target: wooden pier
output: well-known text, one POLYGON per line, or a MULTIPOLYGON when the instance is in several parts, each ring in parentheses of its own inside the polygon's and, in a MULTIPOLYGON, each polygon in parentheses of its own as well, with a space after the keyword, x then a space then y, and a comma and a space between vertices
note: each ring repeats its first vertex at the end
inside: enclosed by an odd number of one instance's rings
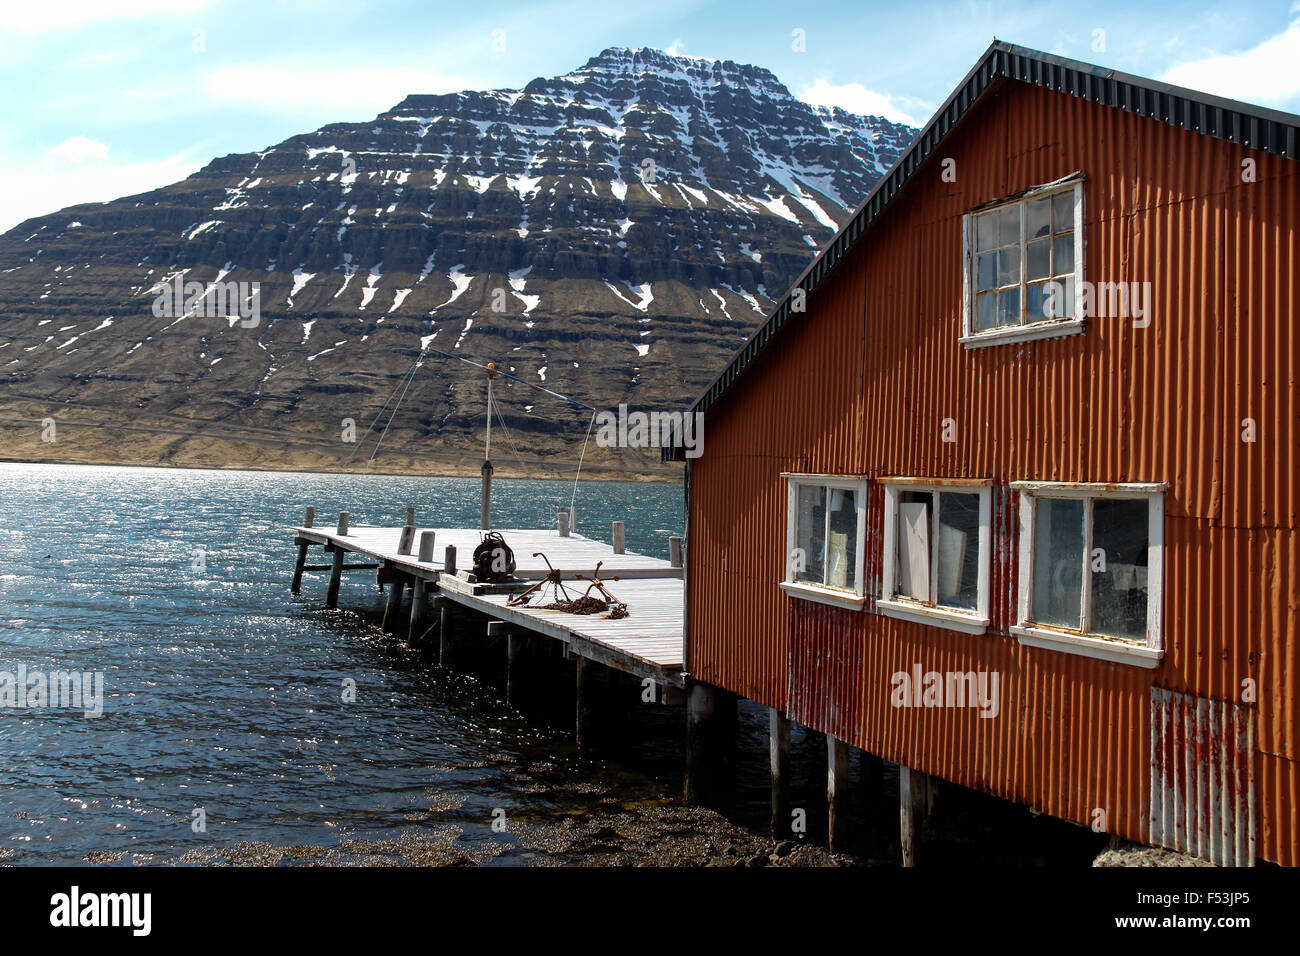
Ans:
MULTIPOLYGON (((485 633, 543 637, 564 643, 566 655, 578 658, 578 682, 584 663, 590 662, 653 681, 658 686, 655 700, 678 700, 687 676, 684 672, 684 587, 679 538, 665 543, 672 560, 623 551, 621 522, 614 523, 614 546, 569 532, 563 519, 555 530, 499 529, 517 564, 511 582, 480 583, 472 573, 472 555, 483 539, 483 531, 462 528, 352 526, 345 511, 334 530, 314 526, 314 510, 309 508, 305 524, 291 528, 298 550, 292 589, 298 593, 304 571, 330 571, 324 604, 337 607, 343 571, 373 569, 379 584, 389 589, 384 626, 407 631, 412 642, 445 629, 446 614, 435 624, 427 599, 459 605, 487 618, 485 633), (585 615, 508 603, 512 596, 546 578, 552 568, 562 571, 562 582, 572 596, 582 596, 594 575, 599 577, 627 608, 627 617, 614 619, 602 614, 585 615), (308 551, 318 545, 332 558, 329 564, 307 564, 308 551), (403 606, 403 594, 411 594, 409 613, 403 606), (402 628, 393 627, 401 614, 402 628)), ((530 603, 536 605, 551 601, 548 587, 546 595, 536 594, 530 603)), ((408 522, 413 522, 413 509, 408 509, 408 522)))

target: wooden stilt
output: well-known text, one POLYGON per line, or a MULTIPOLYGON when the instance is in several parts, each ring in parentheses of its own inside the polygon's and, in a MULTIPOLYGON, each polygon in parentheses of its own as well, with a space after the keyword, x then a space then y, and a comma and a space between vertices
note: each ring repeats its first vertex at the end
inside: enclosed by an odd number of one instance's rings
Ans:
POLYGON ((687 723, 685 800, 689 803, 697 803, 711 799, 717 773, 715 748, 709 734, 714 730, 719 689, 700 682, 692 682, 687 693, 687 723))
POLYGON ((309 544, 304 540, 299 544, 297 557, 291 585, 291 593, 295 595, 300 593, 302 577, 305 565, 309 544))
POLYGON ((427 612, 427 582, 422 578, 413 578, 411 608, 408 631, 408 645, 417 646, 423 642, 425 623, 427 612))
POLYGON ((828 763, 827 786, 828 812, 828 836, 829 848, 833 851, 842 850, 847 841, 847 802, 849 759, 849 745, 833 736, 826 734, 828 763))
POLYGON ((625 523, 622 521, 612 521, 612 545, 614 554, 625 554, 625 523))
POLYGON ((516 665, 523 651, 524 637, 513 630, 507 636, 507 668, 506 691, 507 703, 513 705, 516 700, 518 688, 518 677, 516 665))
POLYGON ((783 839, 790 835, 791 818, 788 800, 788 776, 790 752, 790 722, 788 716, 775 708, 769 708, 769 744, 771 779, 771 835, 777 839, 783 839))
POLYGON ((584 747, 588 742, 588 735, 591 713, 591 679, 593 675, 592 665, 583 656, 575 655, 575 742, 578 747, 584 747))
POLYGON ((331 573, 327 590, 326 607, 330 609, 337 608, 338 598, 344 559, 346 552, 341 548, 335 546, 333 552, 331 573))
POLYGON ((396 630, 405 589, 405 580, 400 576, 394 575, 389 584, 389 591, 381 626, 386 630, 396 630))
POLYGON ((921 824, 924 818, 928 790, 927 775, 901 765, 899 769, 900 791, 900 840, 902 852, 902 866, 913 867, 917 865, 919 852, 921 824))
POLYGON ((439 665, 447 668, 450 664, 452 652, 452 639, 450 631, 452 620, 451 603, 445 599, 440 599, 440 620, 439 633, 440 637, 439 650, 439 665))

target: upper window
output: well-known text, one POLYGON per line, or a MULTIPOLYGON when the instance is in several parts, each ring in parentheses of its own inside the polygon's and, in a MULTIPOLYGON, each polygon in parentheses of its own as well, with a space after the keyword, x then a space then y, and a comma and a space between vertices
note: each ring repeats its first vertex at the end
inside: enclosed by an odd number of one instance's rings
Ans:
POLYGON ((986 206, 965 215, 963 226, 966 244, 963 342, 969 346, 1071 333, 1083 329, 1075 294, 1082 281, 1082 182, 1077 180, 1034 188, 1016 199, 986 206))
POLYGON ((795 595, 850 607, 862 607, 863 597, 866 484, 862 479, 809 475, 785 475, 788 480, 786 573, 782 587, 795 595))
POLYGON ((1153 667, 1161 656, 1160 618, 1163 517, 1163 486, 1147 484, 1066 484, 1014 482, 1021 493, 1019 624, 1010 629, 1025 643, 1153 667))
POLYGON ((882 591, 877 607, 881 614, 974 633, 983 632, 988 625, 990 530, 991 522, 990 483, 986 481, 931 481, 912 479, 885 479, 884 553, 882 591))

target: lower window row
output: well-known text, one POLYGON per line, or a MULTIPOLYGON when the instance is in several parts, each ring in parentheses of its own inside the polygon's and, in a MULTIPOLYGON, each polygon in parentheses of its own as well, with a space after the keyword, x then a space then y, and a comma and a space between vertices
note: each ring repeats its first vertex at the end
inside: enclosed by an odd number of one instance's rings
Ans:
MULTIPOLYGON (((1148 483, 1067 483, 1025 481, 1009 483, 1019 494, 1018 552, 1005 558, 1015 561, 1016 621, 1011 630, 1023 643, 1154 667, 1161 655, 1160 602, 1164 485, 1148 483)), ((992 483, 986 480, 882 479, 884 507, 877 612, 975 634, 988 629, 991 593, 992 483)), ((787 567, 783 588, 796 596, 854 608, 865 605, 865 554, 868 487, 864 478, 789 474, 788 479, 787 567)), ((999 543, 1010 552, 1010 540, 999 543)))

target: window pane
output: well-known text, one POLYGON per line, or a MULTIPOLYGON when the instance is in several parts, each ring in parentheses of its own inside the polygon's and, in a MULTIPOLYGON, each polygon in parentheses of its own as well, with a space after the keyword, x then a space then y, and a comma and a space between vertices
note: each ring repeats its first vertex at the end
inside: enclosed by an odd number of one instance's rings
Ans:
POLYGON ((977 263, 977 291, 986 291, 996 287, 996 269, 997 253, 986 253, 978 256, 977 263))
POLYGON ((832 587, 856 590, 856 562, 857 520, 856 494, 855 490, 831 488, 830 493, 831 519, 829 556, 826 583, 832 587))
POLYGON ((1001 250, 997 254, 998 264, 997 283, 999 287, 1020 284, 1020 250, 1018 245, 1001 250))
POLYGON ((796 555, 795 568, 795 581, 808 582, 820 585, 824 583, 824 549, 826 489, 822 486, 800 485, 798 489, 798 509, 796 531, 796 546, 802 553, 796 555), (803 558, 804 570, 798 570, 799 558, 803 558))
POLYGON ((1051 231, 1051 197, 1032 200, 1026 204, 1026 239, 1047 236, 1051 231))
MULTIPOLYGON (((1026 287, 1027 300, 1026 307, 1026 322, 1037 322, 1048 318, 1051 304, 1050 297, 1051 282, 1041 282, 1039 283, 1031 284, 1026 287)), ((1063 295, 1063 290, 1058 294, 1063 295)))
POLYGON ((930 599, 930 512, 933 505, 932 492, 902 491, 898 497, 896 564, 897 568, 896 595, 928 603, 930 599))
POLYGON ((1073 277, 1054 279, 1045 284, 1043 314, 1049 318, 1061 318, 1074 315, 1073 277))
POLYGON ((996 213, 987 213, 975 217, 976 247, 978 251, 982 251, 996 248, 996 213))
POLYGON ((996 292, 988 292, 978 296, 974 331, 983 331, 993 328, 995 324, 995 308, 996 292))
POLYGON ((979 512, 980 498, 979 494, 939 492, 939 528, 937 576, 939 604, 955 608, 975 610, 977 606, 979 551, 979 512))
POLYGON ((997 324, 1000 326, 1021 324, 1020 288, 1013 288, 996 293, 998 297, 998 305, 997 324))
POLYGON ((1052 197, 1053 213, 1053 231, 1057 232, 1074 229, 1074 189, 1059 193, 1052 197))
POLYGON ((997 210, 998 224, 998 246, 1018 245, 1020 241, 1020 207, 1017 202, 997 210))
POLYGON ((1051 275, 1050 256, 1052 239, 1041 239, 1027 244, 1026 279, 1030 280, 1046 278, 1051 275))
POLYGON ((1080 626, 1080 610, 1083 563, 1083 518, 1084 504, 1082 500, 1038 498, 1035 505, 1034 524, 1033 585, 1033 620, 1041 624, 1076 629, 1080 626))
POLYGON ((1147 500, 1101 500, 1093 502, 1093 551, 1090 557, 1091 589, 1090 632, 1136 640, 1146 638, 1148 589, 1147 560, 1149 541, 1149 513, 1147 500))
POLYGON ((1074 234, 1072 232, 1057 236, 1053 239, 1054 247, 1053 275, 1068 275, 1073 273, 1075 269, 1074 258, 1074 234))

